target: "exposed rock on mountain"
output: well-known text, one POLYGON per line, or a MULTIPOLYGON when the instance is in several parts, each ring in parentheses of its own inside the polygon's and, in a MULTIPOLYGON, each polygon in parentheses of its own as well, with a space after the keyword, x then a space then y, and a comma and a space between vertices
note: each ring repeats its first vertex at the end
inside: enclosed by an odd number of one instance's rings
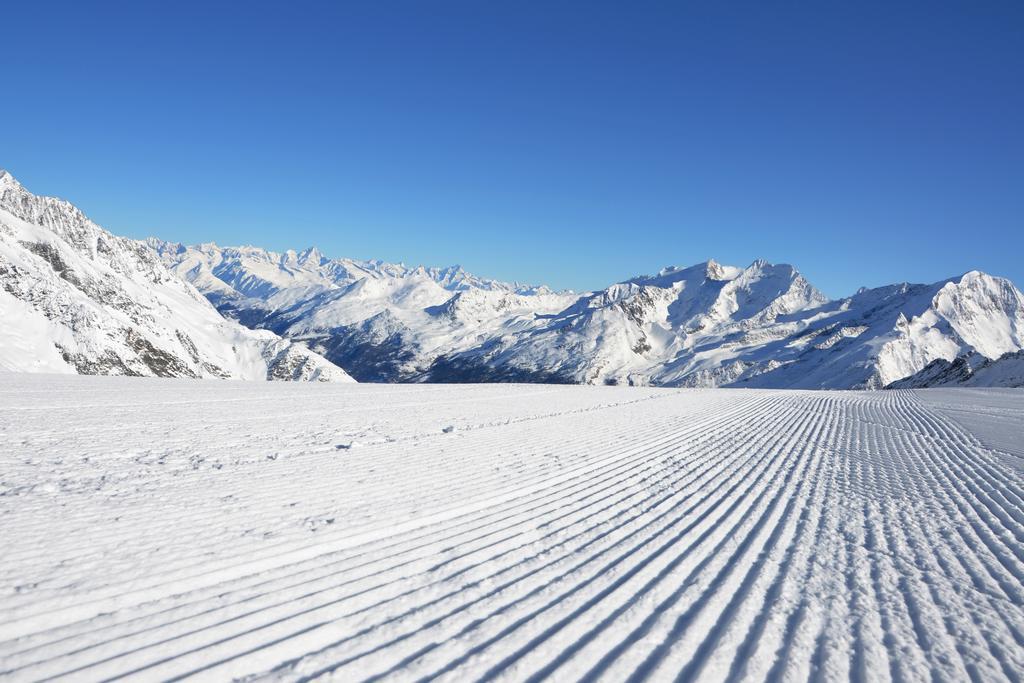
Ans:
POLYGON ((980 387, 1024 387, 1024 351, 1006 353, 996 359, 989 359, 977 352, 972 352, 949 361, 941 358, 933 361, 915 374, 892 383, 885 388, 895 389, 967 386, 980 387))

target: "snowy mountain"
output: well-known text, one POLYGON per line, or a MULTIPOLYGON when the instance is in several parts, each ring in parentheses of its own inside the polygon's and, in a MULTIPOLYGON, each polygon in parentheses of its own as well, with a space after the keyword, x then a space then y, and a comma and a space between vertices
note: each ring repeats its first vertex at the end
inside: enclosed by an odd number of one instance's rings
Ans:
MULTIPOLYGON (((970 369, 1024 349, 1024 296, 1007 280, 975 271, 930 285, 899 284, 859 291, 850 297, 831 302, 790 265, 757 261, 742 269, 711 261, 626 280, 599 291, 580 294, 477 277, 459 267, 429 268, 325 256, 315 248, 277 253, 254 247, 185 246, 152 238, 145 243, 111 236, 65 201, 32 196, 5 173, 0 178, 0 311, 9 322, 0 334, 0 368, 105 373, 312 379, 346 378, 339 367, 361 382, 475 382, 492 381, 781 388, 882 388, 923 371, 949 373, 937 360, 961 368, 961 358, 970 358, 970 369)), ((970 374, 974 383, 1003 381, 994 370, 970 374)))
POLYGON ((456 266, 440 269, 347 259, 327 259, 314 249, 280 254, 253 247, 221 248, 209 243, 191 247, 150 239, 149 243, 172 270, 191 282, 225 314, 253 327, 265 329, 303 342, 346 369, 359 381, 421 381, 430 379, 430 368, 439 357, 478 346, 482 341, 515 334, 531 327, 538 316, 557 314, 577 299, 578 295, 537 287, 480 278, 456 266))
MULTIPOLYGON (((693 368, 682 366, 680 356, 698 340, 724 339, 730 333, 773 326, 777 318, 828 301, 791 267, 757 262, 746 269, 725 267, 713 262, 686 269, 668 269, 652 277, 636 278, 599 292, 582 295, 480 279, 457 269, 411 269, 401 265, 305 257, 311 252, 277 254, 254 248, 187 247, 151 240, 151 244, 173 270, 194 283, 225 313, 247 324, 305 341, 363 381, 506 381, 676 383, 693 368)), ((698 383, 718 384, 723 375, 708 359, 695 363, 708 376, 698 383)))
POLYGON ((267 331, 253 331, 223 317, 193 286, 174 275, 145 243, 114 236, 88 219, 81 211, 66 201, 31 194, 6 172, 0 170, 0 319, 0 370, 174 377, 336 381, 353 381, 343 370, 298 344, 267 331))
POLYGON ((517 373, 551 373, 558 381, 608 384, 709 385, 727 384, 735 379, 734 350, 745 344, 760 346, 789 334, 794 327, 787 318, 823 304, 828 300, 791 267, 758 261, 743 269, 723 266, 711 261, 688 268, 664 270, 654 276, 636 278, 582 297, 559 314, 539 323, 529 334, 497 340, 476 349, 447 358, 436 373, 454 373, 458 378, 487 367, 512 378, 517 373))
POLYGON ((1019 291, 1009 281, 976 272, 930 285, 895 285, 862 291, 841 301, 830 301, 791 266, 757 261, 743 269, 710 261, 686 268, 671 268, 580 295, 480 279, 456 268, 440 270, 344 259, 327 259, 314 250, 277 254, 254 248, 187 247, 151 240, 168 265, 197 286, 228 316, 305 342, 364 381, 524 381, 685 386, 736 386, 810 388, 880 388, 917 372, 936 359, 951 360, 969 352, 991 359, 1024 347, 1024 305, 1019 291))
POLYGON ((827 304, 812 312, 801 321, 805 329, 792 337, 774 355, 778 367, 741 380, 742 386, 825 388, 881 388, 919 371, 936 359, 951 360, 972 352, 991 359, 1024 348, 1024 296, 1008 280, 973 271, 961 276, 930 285, 901 284, 861 291, 849 298, 827 304))

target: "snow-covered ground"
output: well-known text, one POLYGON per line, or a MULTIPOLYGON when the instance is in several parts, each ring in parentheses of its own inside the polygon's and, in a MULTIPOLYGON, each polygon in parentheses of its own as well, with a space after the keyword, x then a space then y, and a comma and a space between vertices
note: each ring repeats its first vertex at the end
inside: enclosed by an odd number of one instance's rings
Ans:
POLYGON ((823 392, 500 385, 316 385, 3 374, 0 381, 0 677, 16 680, 174 679, 188 675, 215 681, 256 674, 287 679, 333 676, 339 680, 716 679, 1020 680, 1024 675, 1024 479, 1018 442, 1024 437, 1024 391, 823 392))

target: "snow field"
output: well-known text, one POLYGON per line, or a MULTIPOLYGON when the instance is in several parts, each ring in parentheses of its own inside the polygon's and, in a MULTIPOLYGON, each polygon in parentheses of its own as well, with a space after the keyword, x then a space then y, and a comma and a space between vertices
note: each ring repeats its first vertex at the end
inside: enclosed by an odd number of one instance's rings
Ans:
POLYGON ((503 385, 299 385, 4 374, 0 393, 0 526, 5 550, 0 565, 0 674, 13 680, 227 679, 234 677, 358 680, 691 680, 697 679, 1020 680, 1024 673, 1024 483, 1015 453, 1001 450, 1024 408, 1024 392, 972 391, 976 399, 957 404, 957 391, 807 392, 503 385))

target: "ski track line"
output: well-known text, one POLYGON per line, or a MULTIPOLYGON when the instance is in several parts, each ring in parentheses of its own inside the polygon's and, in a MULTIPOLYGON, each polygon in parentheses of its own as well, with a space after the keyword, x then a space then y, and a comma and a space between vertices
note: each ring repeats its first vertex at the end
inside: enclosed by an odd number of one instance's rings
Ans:
MULTIPOLYGON (((567 413, 554 413, 552 414, 544 414, 537 416, 521 418, 504 422, 500 425, 485 425, 488 426, 502 426, 530 420, 541 419, 560 416, 567 413)), ((440 437, 440 433, 434 434, 414 435, 407 438, 412 438, 417 439, 421 438, 440 437)), ((588 412, 592 410, 598 410, 609 406, 597 406, 592 408, 586 408, 581 410, 569 411, 575 413, 588 412)), ((333 452, 335 448, 331 447, 326 449, 321 449, 313 454, 322 456, 325 453, 333 452)), ((198 479, 208 473, 195 473, 191 476, 198 479)), ((660 396, 652 398, 662 398, 665 396, 660 396)), ((410 485, 416 483, 411 481, 410 485)), ((643 401, 648 399, 639 399, 643 401)))
MULTIPOLYGON (((415 485, 417 482, 414 481, 406 485, 415 485)), ((468 481, 465 483, 469 483, 468 481)), ((478 443, 477 445, 479 445, 478 443)), ((198 474, 197 476, 199 476, 198 474)))
MULTIPOLYGON (((672 523, 658 532, 658 535, 670 528, 674 524, 678 524, 681 520, 685 518, 685 513, 679 516, 677 512, 677 508, 699 492, 703 492, 703 489, 708 488, 709 484, 705 483, 703 487, 695 489, 684 488, 676 493, 683 496, 674 502, 672 507, 664 513, 650 521, 659 521, 669 512, 676 514, 678 515, 669 521, 672 523)), ((615 549, 615 545, 588 556, 572 570, 577 571, 588 564, 592 562, 596 559, 615 549)), ((706 493, 704 497, 698 502, 704 505, 709 497, 707 493, 713 493, 713 490, 706 493)), ((628 553, 619 556, 617 560, 612 562, 621 562, 623 558, 628 556, 628 553)), ((414 635, 414 632, 402 638, 404 639, 414 635)), ((436 619, 437 622, 443 621, 444 617, 440 619, 436 619)), ((693 510, 697 506, 692 506, 688 510, 693 510)), ((357 657, 350 657, 349 659, 354 661, 357 657)), ((653 525, 649 522, 647 526, 649 527, 653 525)), ((335 663, 334 668, 341 663, 335 663)), ((721 486, 721 482, 715 487, 721 486)), ((630 534, 635 535, 636 531, 630 534)), ((719 471, 721 471, 721 467, 718 467, 719 471)), ((750 459, 746 460, 749 464, 750 459)), ((645 530, 641 527, 640 531, 645 530)), ((645 543, 651 541, 648 539, 645 543)), ((671 499, 666 500, 668 503, 671 499)), ((434 627, 436 624, 432 624, 434 627)))
MULTIPOLYGON (((469 511, 458 508, 441 514, 452 517, 469 515, 494 503, 495 499, 483 501, 479 504, 471 507, 469 511)), ((577 476, 594 471, 595 466, 585 464, 580 471, 573 473, 563 473, 553 479, 549 479, 547 483, 559 483, 570 478, 573 474, 577 476)), ((501 497, 502 500, 516 500, 524 490, 530 489, 522 486, 514 490, 505 492, 501 497)), ((342 540, 345 548, 355 545, 368 535, 376 535, 377 531, 369 531, 362 534, 354 541, 352 537, 342 540)), ((416 528, 423 526, 429 526, 429 522, 422 521, 418 524, 406 525, 416 528)), ((389 531, 390 535, 398 535, 403 529, 396 530, 393 526, 389 531)), ((323 549, 325 545, 330 546, 323 541, 318 539, 317 548, 323 549)), ((630 450, 642 451, 643 446, 631 446, 630 450)), ((282 497, 287 498, 293 497, 291 493, 282 497)), ((614 458, 603 457, 604 462, 614 458)), ((123 585, 114 587, 123 591, 123 585)), ((252 564, 251 558, 246 567, 252 564)), ((185 580, 195 578, 186 576, 185 580)), ((278 557, 286 554, 281 552, 278 557)), ((231 576, 232 580, 237 577, 231 576)), ((286 548, 285 552, 291 549, 286 548)), ((168 592, 175 592, 169 589, 168 592)))
MULTIPOLYGON (((448 560, 446 561, 451 561, 451 558, 448 560)), ((465 532, 464 530, 463 533, 465 532)), ((283 595, 282 597, 284 597, 283 595)))
MULTIPOLYGON (((622 561, 625 556, 621 556, 620 558, 616 559, 613 563, 623 562, 622 561)), ((554 605, 554 601, 548 605, 549 607, 553 605, 554 605)), ((577 591, 580 589, 578 587, 577 589, 573 589, 573 592, 577 591)), ((674 523, 678 523, 680 521, 676 519, 674 523)), ((598 572, 600 573, 605 573, 603 570, 598 572)), ((704 503, 707 502, 702 500, 701 503, 704 503)), ((660 533, 658 533, 658 536, 660 536, 660 533)), ((665 530, 667 529, 663 529, 663 531, 665 530)))
MULTIPOLYGON (((284 496, 281 497, 285 498, 290 498, 293 492, 286 489, 286 492, 284 496)), ((413 482, 413 485, 418 484, 422 485, 422 481, 418 482, 413 482)), ((485 447, 489 444, 484 444, 485 447)), ((179 521, 181 521, 180 519, 179 517, 179 521)))
MULTIPOLYGON (((632 661, 624 662, 623 675, 633 680, 648 678, 664 666, 680 670, 680 675, 687 675, 687 662, 678 662, 672 667, 673 649, 678 646, 693 654, 689 667, 707 664, 702 660, 714 643, 713 623, 701 623, 699 617, 708 614, 713 619, 721 617, 728 623, 727 617, 737 609, 735 603, 723 604, 715 599, 717 595, 726 591, 719 588, 733 577, 742 577, 727 589, 735 600, 743 597, 742 569, 747 569, 747 576, 753 579, 753 560, 741 561, 738 556, 746 555, 758 536, 773 520, 777 523, 778 517, 772 514, 795 475, 801 480, 802 468, 806 466, 808 445, 799 443, 801 438, 814 433, 821 423, 816 411, 802 411, 799 422, 791 428, 780 428, 780 432, 787 433, 786 441, 778 444, 774 456, 779 459, 779 473, 787 469, 786 457, 796 460, 781 479, 777 476, 759 491, 759 499, 744 512, 744 533, 727 539, 732 543, 715 548, 694 571, 702 573, 684 583, 654 609, 638 630, 609 654, 619 656, 628 650, 632 661), (648 644, 648 648, 636 647, 642 640, 648 644), (810 412, 814 419, 807 419, 810 412)), ((613 666, 610 659, 591 669, 590 676, 595 676, 601 668, 613 666)), ((798 499, 792 495, 789 499, 789 513, 798 499)))
MULTIPOLYGON (((0 390, 0 434, 14 447, 0 455, 0 522, 12 550, 0 559, 0 676, 13 681, 208 680, 238 679, 371 681, 494 680, 695 680, 1024 681, 1024 475, 946 411, 972 412, 948 392, 936 408, 914 391, 836 392, 431 385, 262 388, 239 383, 147 383, 152 392, 127 399, 133 385, 105 378, 39 377, 18 390, 0 390), (68 417, 58 432, 48 412, 68 417), (339 453, 345 439, 362 445, 339 453)), ((1024 393, 988 394, 976 412, 1021 413, 1024 393)))
MULTIPOLYGON (((253 652, 257 652, 265 649, 261 644, 257 643, 253 649, 253 652)), ((270 653, 266 652, 261 652, 261 656, 264 657, 271 658, 270 653)), ((307 637, 311 637, 304 631, 300 634, 295 635, 302 635, 307 637)), ((328 633, 324 633, 324 638, 329 638, 331 637, 328 633)), ((246 654, 252 654, 247 651, 246 654)), ((232 661, 230 660, 226 660, 227 662, 232 661)), ((234 659, 234 657, 231 658, 234 659)))

